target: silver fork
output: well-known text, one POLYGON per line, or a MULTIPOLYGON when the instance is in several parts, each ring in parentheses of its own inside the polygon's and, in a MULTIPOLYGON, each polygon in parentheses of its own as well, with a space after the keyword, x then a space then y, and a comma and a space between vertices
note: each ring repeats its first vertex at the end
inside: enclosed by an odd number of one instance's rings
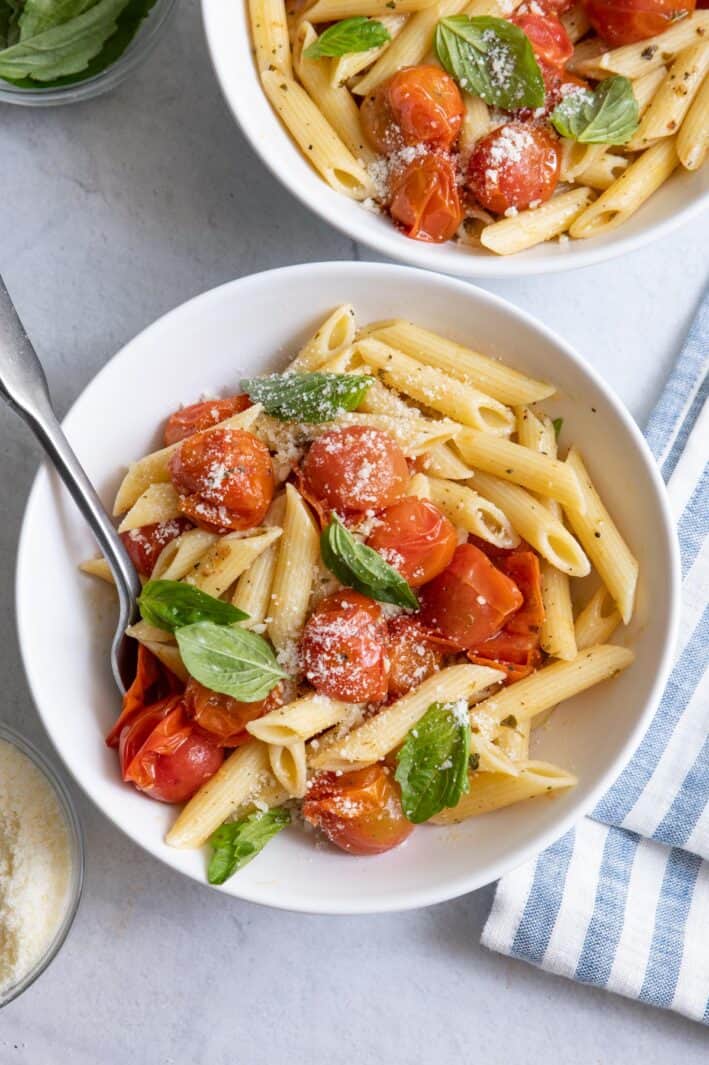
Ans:
POLYGON ((134 643, 125 636, 125 628, 138 617, 137 600, 141 587, 137 573, 110 518, 66 438, 53 409, 44 371, 0 276, 0 392, 11 406, 26 422, 34 433, 92 531, 113 575, 118 595, 118 618, 110 654, 113 676, 122 695, 130 683, 135 662, 134 643))

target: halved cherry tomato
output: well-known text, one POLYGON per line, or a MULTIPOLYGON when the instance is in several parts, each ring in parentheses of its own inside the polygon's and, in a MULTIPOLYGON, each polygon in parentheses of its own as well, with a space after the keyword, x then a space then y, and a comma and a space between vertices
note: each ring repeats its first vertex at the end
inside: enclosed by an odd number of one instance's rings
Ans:
POLYGON ((543 14, 524 13, 513 16, 510 21, 519 27, 529 39, 536 57, 554 66, 561 67, 570 59, 574 51, 574 47, 564 26, 554 14, 543 14))
POLYGON ((241 702, 227 695, 210 690, 191 677, 184 692, 184 701, 190 716, 198 726, 215 737, 219 747, 237 747, 250 740, 250 735, 246 730, 246 725, 280 704, 276 688, 265 699, 255 702, 241 702))
POLYGON ((447 241, 455 234, 461 223, 463 215, 459 197, 455 171, 451 161, 446 155, 429 153, 413 159, 404 170, 394 175, 391 184, 390 214, 392 218, 402 229, 406 236, 422 241, 438 243, 447 241))
POLYGON ((323 773, 314 778, 304 800, 302 810, 305 819, 322 830, 331 842, 351 854, 362 855, 380 854, 403 843, 413 831, 413 824, 407 820, 402 810, 398 786, 387 767, 377 764, 363 769, 341 774, 323 773))
POLYGON ((360 112, 364 132, 371 144, 384 155, 394 152, 405 146, 425 145, 431 148, 449 149, 457 138, 461 127, 464 109, 461 93, 452 78, 438 67, 423 65, 399 70, 364 99, 360 112))
POLYGON ((516 550, 498 563, 505 574, 516 584, 523 596, 523 605, 506 623, 505 630, 510 633, 526 635, 530 634, 538 640, 539 634, 545 618, 545 613, 541 589, 541 579, 539 559, 536 553, 530 550, 526 551, 516 550))
POLYGON ((216 429, 210 432, 188 437, 171 457, 169 465, 172 482, 179 494, 180 509, 200 527, 221 533, 252 528, 263 520, 272 499, 275 483, 272 463, 268 449, 257 437, 241 429, 216 429))
POLYGON ((504 686, 508 686, 524 678, 534 672, 534 667, 530 665, 522 665, 515 663, 494 659, 485 658, 472 651, 468 653, 468 658, 472 664, 490 668, 498 669, 505 674, 504 679, 502 682, 504 686))
POLYGON ((223 761, 224 753, 214 738, 189 721, 183 699, 180 695, 174 695, 142 710, 135 718, 122 729, 119 742, 119 758, 124 781, 131 782, 141 791, 161 802, 178 803, 188 800, 219 768, 223 761))
POLYGON ((429 632, 412 617, 400 616, 389 622, 389 632, 388 655, 389 659, 388 692, 390 700, 397 699, 406 694, 439 669, 443 658, 443 650, 429 632))
POLYGON ((187 438, 197 432, 206 429, 251 406, 251 401, 247 395, 237 395, 229 397, 206 401, 201 401, 175 411, 168 419, 164 431, 164 441, 167 446, 187 438))
POLYGON ((123 543, 138 573, 147 577, 151 575, 157 559, 165 546, 188 529, 192 528, 192 522, 183 516, 163 522, 155 523, 120 533, 123 543))
POLYGON ((483 552, 471 544, 462 544, 456 550, 452 561, 446 570, 421 590, 421 621, 463 649, 477 649, 482 642, 499 632, 508 617, 522 605, 523 597, 514 582, 498 569, 483 552))
POLYGON ((696 7, 695 0, 583 0, 586 11, 593 27, 608 44, 615 47, 636 42, 660 34, 675 21, 692 13, 696 7))
POLYGON ((445 515, 429 501, 413 497, 407 497, 384 510, 378 517, 378 521, 367 541, 367 545, 375 550, 407 580, 410 585, 417 587, 431 580, 445 569, 451 560, 457 544, 457 536, 455 528, 445 515))
POLYGON ((372 600, 353 590, 344 590, 325 597, 317 606, 306 624, 301 645, 301 657, 306 678, 318 692, 336 699, 356 703, 381 702, 386 698, 388 665, 386 653, 387 628, 379 606, 372 600))
POLYGON ((538 635, 534 633, 516 633, 510 632, 506 624, 504 629, 489 639, 480 643, 473 649, 473 653, 481 657, 527 666, 535 668, 541 663, 542 656, 538 646, 539 642, 538 635))
POLYGON ((144 708, 184 690, 184 684, 141 643, 138 647, 136 674, 133 682, 124 695, 121 713, 106 737, 106 744, 110 747, 117 747, 120 735, 125 725, 130 723, 144 708))
POLYGON ((541 127, 514 121, 498 127, 477 142, 470 156, 467 181, 468 189, 483 207, 500 215, 511 208, 522 209, 543 203, 550 198, 558 182, 559 170, 559 154, 556 141, 551 132, 541 127))
POLYGON ((410 478, 405 456, 391 436, 384 431, 366 426, 350 426, 343 429, 335 429, 327 432, 313 443, 303 464, 304 481, 310 495, 322 501, 330 508, 343 513, 358 513, 391 505, 403 495, 410 478))

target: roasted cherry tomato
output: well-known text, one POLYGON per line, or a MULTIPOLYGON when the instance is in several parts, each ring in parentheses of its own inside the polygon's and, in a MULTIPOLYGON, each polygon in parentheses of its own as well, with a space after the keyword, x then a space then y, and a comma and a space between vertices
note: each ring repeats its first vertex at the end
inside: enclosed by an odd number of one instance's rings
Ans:
POLYGON ((454 168, 450 159, 441 153, 429 153, 415 158, 401 171, 395 174, 391 181, 391 198, 389 208, 392 219, 400 226, 406 236, 426 242, 440 243, 451 239, 458 229, 463 218, 454 168))
POLYGON ((443 657, 443 650, 429 632, 412 617, 400 616, 389 622, 389 635, 388 654, 389 660, 388 691, 390 700, 398 699, 420 684, 440 668, 443 657))
POLYGON ((523 605, 506 623, 505 630, 510 633, 522 635, 530 635, 538 641, 540 631, 545 619, 545 613, 542 596, 540 566, 539 559, 536 553, 530 550, 516 550, 498 562, 498 566, 517 586, 523 597, 523 605))
POLYGON ((421 589, 421 621, 463 649, 474 649, 500 631, 508 617, 522 606, 523 598, 515 583, 497 568, 483 552, 470 543, 459 545, 448 568, 434 580, 421 589))
POLYGON ((143 526, 120 534, 123 543, 138 573, 147 577, 151 575, 157 559, 165 546, 192 526, 192 522, 185 518, 181 517, 167 521, 143 526))
POLYGON ((330 841, 347 852, 358 855, 370 855, 382 853, 403 843, 415 827, 406 818, 402 810, 398 786, 388 768, 378 764, 363 769, 341 774, 323 773, 314 778, 303 802, 302 812, 305 819, 323 831, 330 841))
POLYGON ((386 654, 387 628, 379 606, 372 600, 353 590, 344 590, 325 597, 317 606, 306 624, 301 645, 302 665, 307 679, 319 693, 343 701, 357 703, 383 702, 387 694, 387 679, 388 663, 386 654))
POLYGON ((516 121, 500 126, 477 142, 470 157, 467 182, 469 190, 482 206, 492 212, 502 214, 511 209, 522 209, 545 202, 550 198, 558 182, 559 170, 559 156, 556 139, 547 129, 516 121))
MULTIPOLYGON (((590 86, 588 82, 563 68, 552 65, 540 60, 539 64, 545 86, 545 113, 549 114, 565 96, 580 89, 590 90, 590 86)), ((519 112, 520 117, 529 117, 529 113, 519 112)))
POLYGON ((438 508, 429 501, 413 497, 407 497, 382 512, 378 517, 377 523, 367 541, 368 546, 379 552, 414 588, 431 580, 445 569, 451 560, 457 544, 457 534, 453 525, 438 508))
MULTIPOLYGON (((535 13, 539 14, 560 16, 569 10, 574 6, 575 0, 534 0, 533 6, 535 13)), ((529 5, 522 5, 523 10, 529 5)))
POLYGON ((404 454, 390 435, 378 429, 365 426, 352 426, 328 431, 313 443, 303 465, 303 479, 310 496, 320 500, 329 508, 345 513, 355 513, 390 506, 403 495, 409 480, 409 472, 404 454))
POLYGON ((520 665, 536 667, 541 663, 541 653, 538 646, 539 642, 538 635, 534 633, 514 633, 509 631, 509 622, 499 633, 476 646, 473 653, 485 658, 514 663, 520 665))
POLYGON ((239 429, 216 429, 208 433, 198 434, 185 439, 170 459, 170 476, 180 498, 180 509, 198 525, 209 530, 221 533, 252 528, 263 520, 270 504, 274 489, 274 475, 269 450, 256 436, 239 429))
POLYGON ((186 802, 219 768, 225 755, 215 738, 196 726, 189 720, 182 696, 174 695, 142 710, 135 718, 122 729, 119 742, 119 758, 123 778, 151 797, 166 803, 186 802))
POLYGON ((533 665, 521 665, 516 663, 495 659, 486 658, 472 651, 468 653, 468 658, 472 664, 499 670, 504 674, 503 685, 508 686, 530 675, 534 670, 533 665))
POLYGON ((565 28, 558 18, 552 14, 538 14, 526 13, 513 16, 510 21, 517 25, 526 35, 529 39, 536 57, 554 66, 561 67, 570 59, 574 51, 574 47, 565 28))
POLYGON ((183 692, 184 684, 143 645, 138 645, 136 673, 134 680, 124 696, 121 713, 106 737, 106 746, 117 747, 120 735, 124 727, 128 724, 145 708, 172 695, 183 692))
POLYGON ((185 439, 197 432, 211 427, 231 416, 247 409, 252 404, 247 395, 236 395, 225 398, 199 402, 180 409, 172 414, 167 421, 164 432, 164 441, 167 446, 185 439))
POLYGON ((247 724, 280 704, 275 688, 266 699, 255 702, 241 702, 225 694, 215 692, 205 687, 194 679, 190 677, 184 695, 184 701, 191 718, 204 730, 214 736, 221 747, 237 747, 249 740, 250 734, 245 731, 247 724))
POLYGON ((363 101, 360 114, 364 132, 371 144, 383 154, 389 154, 407 146, 424 145, 430 148, 449 149, 457 138, 461 127, 464 109, 461 93, 452 78, 438 67, 424 65, 400 69, 363 101))
POLYGON ((586 11, 593 27, 602 38, 613 47, 629 44, 660 34, 674 22, 692 13, 696 7, 695 0, 583 0, 586 11))

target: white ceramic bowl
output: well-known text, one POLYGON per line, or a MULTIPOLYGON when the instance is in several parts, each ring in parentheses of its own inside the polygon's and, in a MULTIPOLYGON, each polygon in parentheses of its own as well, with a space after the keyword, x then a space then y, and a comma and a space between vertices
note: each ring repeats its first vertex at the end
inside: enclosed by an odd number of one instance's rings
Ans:
MULTIPOLYGON (((662 483, 636 425, 595 373, 556 336, 502 300, 459 281, 400 266, 337 262, 276 269, 224 285, 177 308, 133 340, 102 370, 77 401, 64 422, 69 438, 108 506, 127 462, 158 446, 162 421, 174 408, 208 390, 235 390, 241 375, 277 369, 337 303, 353 301, 362 322, 404 315, 558 384, 560 392, 548 410, 565 419, 564 437, 579 443, 609 506, 639 557, 641 569, 637 618, 627 636, 638 654, 634 666, 610 684, 580 696, 560 709, 535 745, 538 755, 572 769, 579 777, 579 786, 555 799, 515 807, 451 828, 420 827, 403 847, 377 858, 354 858, 314 842, 313 836, 293 828, 283 833, 220 890, 240 898, 305 911, 344 913, 405 909, 450 898, 490 882, 555 840, 595 803, 623 767, 656 706, 667 675, 677 616, 678 566, 676 548, 662 483)), ((120 781, 115 753, 102 740, 120 709, 107 658, 114 618, 113 591, 76 571, 77 563, 94 554, 93 541, 55 475, 41 469, 29 499, 20 541, 17 577, 17 616, 22 652, 33 695, 48 732, 70 771, 107 816, 136 842, 174 868, 205 883, 205 855, 169 849, 162 840, 175 811, 143 796, 120 781)))
POLYGON ((252 56, 246 0, 201 0, 209 50, 225 99, 247 139, 269 169, 295 196, 333 226, 384 255, 420 267, 464 277, 514 277, 567 270, 587 266, 634 250, 690 219, 709 204, 709 166, 700 172, 679 171, 623 226, 611 233, 581 241, 549 242, 514 256, 500 256, 454 244, 432 245, 412 240, 399 233, 388 217, 372 213, 357 203, 329 188, 305 160, 273 112, 261 88, 252 56))

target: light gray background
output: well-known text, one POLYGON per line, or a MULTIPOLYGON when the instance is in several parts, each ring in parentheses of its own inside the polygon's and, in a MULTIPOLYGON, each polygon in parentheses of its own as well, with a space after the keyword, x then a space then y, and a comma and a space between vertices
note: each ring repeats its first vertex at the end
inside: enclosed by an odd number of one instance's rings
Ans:
MULTIPOLYGON (((552 1055, 566 1065, 707 1063, 707 1031, 683 1019, 556 978, 480 949, 479 934, 493 895, 490 888, 424 911, 380 917, 322 918, 271 911, 226 898, 179 877, 134 847, 73 788, 87 833, 87 882, 78 918, 63 952, 35 986, 0 1015, 0 1065, 173 1065, 207 1062, 211 1065, 358 1065, 479 1061, 484 1065, 528 1065, 552 1055)), ((231 121, 211 72, 196 5, 184 3, 155 54, 131 81, 108 97, 70 108, 43 111, 4 107, 0 111, 0 269, 47 369, 54 398, 62 413, 105 361, 134 334, 167 310, 204 289, 243 274, 300 261, 372 257, 308 213, 262 168, 231 121)), ((642 424, 681 345, 706 279, 707 218, 632 256, 565 276, 495 283, 485 286, 539 316, 564 336, 607 377, 642 424)), ((0 650, 4 683, 1 717, 50 750, 27 691, 16 642, 13 601, 15 549, 25 500, 39 454, 20 421, 2 408, 0 415, 3 478, 0 535, 0 650)))

